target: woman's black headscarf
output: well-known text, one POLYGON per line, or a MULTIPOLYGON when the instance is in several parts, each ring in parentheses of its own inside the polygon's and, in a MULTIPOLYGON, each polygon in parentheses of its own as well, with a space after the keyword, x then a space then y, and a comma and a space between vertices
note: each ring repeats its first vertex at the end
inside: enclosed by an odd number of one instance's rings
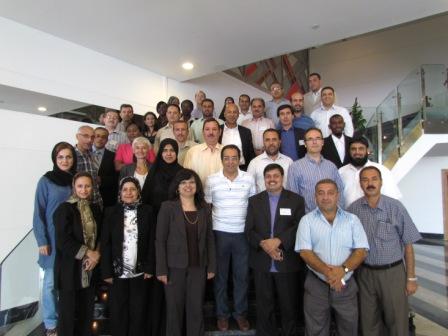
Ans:
POLYGON ((73 177, 75 175, 77 166, 77 158, 76 153, 74 147, 70 144, 66 142, 58 142, 54 147, 51 154, 51 158, 53 163, 53 170, 48 172, 43 175, 57 185, 62 186, 71 186, 73 177), (73 158, 73 164, 68 172, 63 171, 57 166, 56 158, 59 152, 64 149, 69 149, 73 158))
POLYGON ((178 171, 182 169, 182 166, 178 164, 177 158, 178 152, 178 145, 175 139, 165 138, 160 144, 156 159, 149 172, 147 179, 149 184, 148 188, 144 188, 142 198, 142 202, 151 204, 157 209, 163 201, 168 200, 168 189, 171 182, 174 178, 178 171), (167 145, 171 145, 176 153, 176 160, 172 163, 165 162, 162 156, 163 150, 167 145))

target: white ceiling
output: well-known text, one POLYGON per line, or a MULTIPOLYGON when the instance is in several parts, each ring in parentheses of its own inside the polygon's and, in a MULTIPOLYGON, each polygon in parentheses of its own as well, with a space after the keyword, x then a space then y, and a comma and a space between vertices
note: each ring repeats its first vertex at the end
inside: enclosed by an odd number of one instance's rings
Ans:
POLYGON ((313 0, 162 0, 79 0, 75 1, 53 0, 0 0, 0 16, 10 19, 162 75, 179 80, 187 80, 275 56, 350 37, 448 11, 448 1, 444 0, 341 0, 335 1, 313 0), (188 72, 182 69, 181 64, 186 61, 195 63, 195 70, 188 72), (312 29, 312 25, 319 25, 320 29, 312 29))

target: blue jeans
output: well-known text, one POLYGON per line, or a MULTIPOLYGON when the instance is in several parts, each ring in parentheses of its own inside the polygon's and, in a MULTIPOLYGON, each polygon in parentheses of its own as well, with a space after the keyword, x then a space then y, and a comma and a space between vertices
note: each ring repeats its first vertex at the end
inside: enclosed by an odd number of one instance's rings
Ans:
POLYGON ((46 329, 52 329, 56 328, 57 324, 58 317, 57 310, 57 294, 54 288, 54 268, 45 268, 44 273, 42 295, 43 321, 46 329))
POLYGON ((215 230, 216 259, 217 269, 214 281, 214 286, 216 306, 216 313, 218 318, 230 318, 230 312, 228 304, 227 289, 230 259, 232 262, 233 286, 234 313, 232 314, 234 318, 241 317, 245 317, 248 309, 247 293, 248 285, 248 262, 249 246, 246 237, 244 233, 229 233, 215 230))

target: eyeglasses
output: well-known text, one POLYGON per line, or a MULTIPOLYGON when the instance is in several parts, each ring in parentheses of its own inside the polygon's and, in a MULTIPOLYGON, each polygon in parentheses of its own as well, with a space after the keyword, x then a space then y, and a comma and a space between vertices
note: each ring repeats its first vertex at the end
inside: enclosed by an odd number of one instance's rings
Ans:
POLYGON ((86 138, 94 139, 95 137, 95 135, 91 135, 87 134, 78 133, 81 137, 86 138))

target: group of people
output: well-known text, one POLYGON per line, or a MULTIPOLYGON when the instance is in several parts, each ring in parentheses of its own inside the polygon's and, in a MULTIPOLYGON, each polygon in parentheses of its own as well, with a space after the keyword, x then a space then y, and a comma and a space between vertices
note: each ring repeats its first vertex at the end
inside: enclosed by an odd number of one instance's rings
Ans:
POLYGON ((417 290, 412 243, 420 239, 420 234, 399 199, 401 195, 390 171, 385 167, 368 159, 368 141, 355 134, 350 115, 346 109, 335 105, 334 88, 321 86, 320 74, 314 73, 309 76, 310 93, 294 93, 289 101, 284 98, 282 86, 275 82, 271 87, 272 100, 268 102, 242 94, 237 104, 228 96, 218 119, 214 117, 214 102, 201 91, 196 93, 196 108, 188 99, 181 103, 176 96, 158 104, 156 114, 150 111, 140 120, 130 105, 123 104, 119 111, 108 109, 103 116, 104 127, 81 126, 76 135, 76 146, 63 142, 56 144, 52 152, 53 169, 42 176, 37 185, 33 226, 39 249, 39 264, 44 270, 42 301, 44 325, 49 336, 90 335, 96 284, 101 280, 111 285, 110 318, 112 335, 204 335, 203 304, 207 280, 213 279, 217 327, 221 331, 229 330, 229 318, 234 318, 240 330, 249 331, 248 306, 249 268, 253 274, 257 307, 256 331, 258 335, 289 335, 296 335, 298 322, 304 323, 307 335, 328 335, 333 319, 339 335, 381 335, 406 335, 408 327, 407 297, 417 290), (229 304, 228 287, 230 274, 233 282, 233 305, 229 304), (280 324, 276 321, 279 310, 280 324))

